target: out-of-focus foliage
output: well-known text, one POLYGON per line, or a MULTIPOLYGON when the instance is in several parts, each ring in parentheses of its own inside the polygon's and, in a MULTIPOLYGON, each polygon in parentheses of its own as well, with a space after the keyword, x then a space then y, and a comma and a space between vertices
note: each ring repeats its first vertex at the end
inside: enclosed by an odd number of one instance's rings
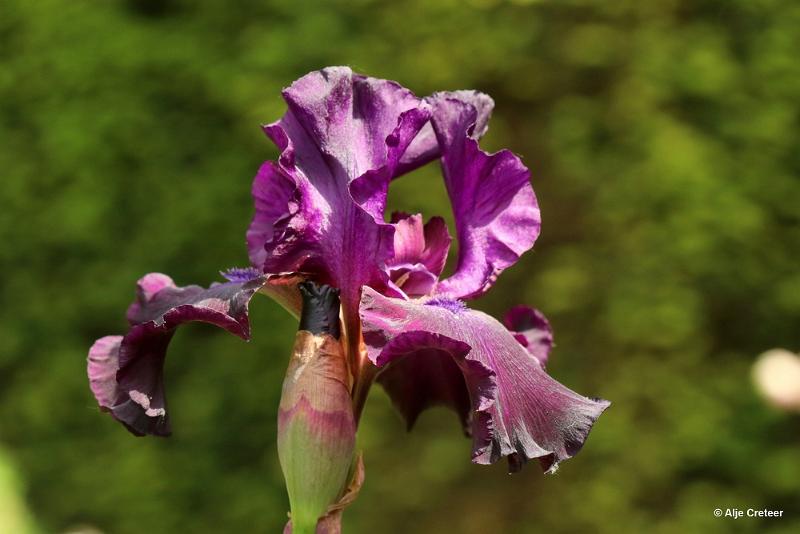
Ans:
MULTIPOLYGON (((136 278, 149 270, 170 273, 179 284, 212 282, 218 269, 245 263, 244 232, 252 211, 248 188, 257 166, 276 153, 257 127, 283 113, 279 89, 311 69, 342 63, 372 75, 396 79, 421 95, 440 89, 475 88, 490 93, 498 103, 485 146, 513 148, 531 166, 543 214, 543 234, 534 251, 506 274, 479 307, 497 315, 518 301, 540 307, 553 321, 558 345, 549 372, 575 390, 613 400, 580 454, 551 478, 532 467, 510 478, 502 465, 482 469, 469 463, 469 446, 450 413, 434 409, 407 435, 382 392, 374 390, 360 434, 368 475, 361 497, 344 516, 348 532, 632 532, 730 532, 733 524, 712 514, 715 507, 784 509, 783 519, 739 519, 740 532, 797 532, 800 527, 800 419, 768 409, 751 390, 748 371, 755 355, 774 346, 800 350, 800 4, 788 0, 516 1, 485 0, 343 1, 324 2, 144 0, 110 1, 5 0, 0 7, 0 261, 0 439, 21 471, 28 505, 48 533, 88 524, 110 533, 278 532, 288 509, 274 447, 277 400, 295 325, 277 305, 261 298, 252 304, 255 339, 249 344, 200 325, 182 329, 172 344, 166 370, 175 435, 168 440, 137 439, 95 408, 85 377, 85 353, 96 336, 121 332, 136 278)), ((436 166, 396 181, 390 194, 392 205, 433 215, 449 210, 436 166)))
POLYGON ((17 474, 8 460, 4 451, 0 449, 0 531, 9 533, 28 534, 34 532, 33 523, 29 512, 25 506, 22 498, 17 474))

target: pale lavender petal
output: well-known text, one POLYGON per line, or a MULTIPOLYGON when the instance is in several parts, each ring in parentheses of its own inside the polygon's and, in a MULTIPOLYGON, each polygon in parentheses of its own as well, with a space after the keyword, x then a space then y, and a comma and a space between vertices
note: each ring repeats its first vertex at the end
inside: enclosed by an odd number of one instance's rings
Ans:
POLYGON ((514 307, 507 312, 503 321, 504 325, 510 330, 521 345, 544 366, 547 362, 549 354, 553 346, 553 334, 550 324, 541 312, 531 307, 521 305, 514 307))
POLYGON ((238 268, 240 267, 235 267, 219 272, 223 277, 230 282, 247 282, 260 277, 264 274, 252 267, 238 268))
POLYGON ((503 270, 514 264, 523 253, 532 247, 540 231, 540 212, 530 181, 530 173, 517 156, 506 150, 491 155, 482 151, 470 133, 475 127, 479 114, 474 106, 444 94, 436 94, 430 100, 434 109, 432 122, 442 153, 442 163, 445 182, 452 204, 459 246, 459 257, 454 275, 438 284, 437 292, 455 298, 474 298, 486 292, 503 270))
MULTIPOLYGON (((432 126, 429 122, 420 131, 401 158, 395 177, 402 175, 441 157, 441 151, 432 126)), ((459 100, 475 107, 477 114, 474 127, 470 135, 476 140, 483 136, 488 129, 488 124, 494 105, 493 100, 486 94, 471 90, 462 90, 450 92, 439 92, 425 100, 445 97, 459 100)))
POLYGON ((170 435, 170 429, 163 383, 163 366, 167 348, 176 328, 185 322, 196 321, 211 323, 245 339, 249 339, 250 331, 247 311, 250 298, 265 284, 266 277, 257 272, 248 272, 242 270, 229 274, 238 280, 210 286, 207 290, 198 286, 177 287, 168 276, 157 273, 147 275, 138 281, 137 299, 129 308, 127 314, 131 327, 126 336, 107 336, 98 340, 90 350, 88 358, 88 372, 91 388, 100 407, 110 413, 136 435, 170 435))
MULTIPOLYGON (((411 377, 390 389, 390 393, 401 391, 414 380, 422 387, 434 388, 453 383, 452 368, 443 370, 446 375, 423 381, 418 378, 422 373, 436 372, 436 365, 428 359, 433 349, 437 355, 449 354, 462 373, 471 401, 473 462, 483 464, 493 463, 502 457, 508 457, 510 470, 519 470, 528 459, 538 458, 546 471, 553 472, 561 461, 571 457, 579 451, 596 419, 610 404, 606 401, 584 397, 570 390, 548 376, 537 359, 531 356, 503 325, 486 314, 468 309, 460 302, 443 298, 432 299, 425 303, 386 297, 365 287, 361 307, 364 336, 369 358, 379 367, 412 358, 405 371, 411 377), (425 359, 429 360, 421 367, 412 366, 413 362, 425 359)), ((402 412, 414 415, 427 403, 440 402, 456 407, 452 393, 435 391, 419 394, 425 403, 416 405, 400 392, 392 400, 403 405, 402 412)))

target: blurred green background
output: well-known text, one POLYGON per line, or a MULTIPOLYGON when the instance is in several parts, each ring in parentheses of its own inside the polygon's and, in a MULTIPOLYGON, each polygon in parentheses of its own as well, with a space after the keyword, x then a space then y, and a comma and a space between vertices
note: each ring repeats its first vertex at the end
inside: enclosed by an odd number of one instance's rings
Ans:
MULTIPOLYGON (((183 328, 172 343, 166 371, 175 435, 167 440, 134 438, 109 417, 98 413, 85 378, 85 353, 96 337, 125 331, 124 313, 139 275, 153 271, 169 272, 180 285, 218 280, 217 270, 247 263, 244 233, 252 213, 249 185, 260 163, 277 154, 258 126, 283 114, 280 89, 304 73, 327 65, 347 64, 364 73, 397 80, 420 95, 443 89, 476 88, 491 94, 498 104, 483 147, 514 149, 531 167, 543 215, 543 234, 536 246, 476 306, 497 316, 520 301, 538 307, 551 317, 558 345, 548 367, 552 375, 577 391, 613 400, 580 454, 549 478, 534 466, 508 477, 504 465, 475 467, 454 415, 440 409, 427 412, 409 435, 381 390, 374 389, 359 436, 368 471, 360 499, 345 514, 346 533, 799 532, 800 524, 800 417, 769 408, 753 391, 748 373, 756 354, 773 347, 800 350, 800 3, 765 0, 548 1, 452 0, 314 2, 147 0, 107 1, 4 0, 0 6, 0 296, 0 533, 63 532, 93 528, 108 533, 280 532, 288 509, 275 449, 276 408, 296 324, 266 297, 252 302, 253 341, 248 344, 202 324, 183 328), (716 507, 784 509, 783 519, 715 519, 716 507)), ((450 213, 435 164, 392 184, 391 205, 429 215, 450 213)))

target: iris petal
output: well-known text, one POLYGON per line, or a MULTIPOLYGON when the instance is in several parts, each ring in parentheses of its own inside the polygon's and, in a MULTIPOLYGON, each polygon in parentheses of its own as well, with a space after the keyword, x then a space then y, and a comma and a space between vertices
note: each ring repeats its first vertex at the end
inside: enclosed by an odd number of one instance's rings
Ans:
POLYGON ((391 222, 395 224, 394 247, 394 255, 389 263, 393 265, 419 263, 425 266, 429 272, 438 278, 444 268, 451 243, 451 239, 444 219, 440 217, 433 217, 423 225, 421 214, 411 215, 400 213, 393 213, 391 222))
MULTIPOLYGON (((420 131, 401 158, 395 177, 402 175, 435 160, 441 156, 441 151, 432 126, 429 122, 420 131)), ((460 90, 458 91, 437 93, 432 97, 427 98, 426 100, 445 97, 461 101, 474 107, 477 113, 474 127, 471 132, 471 136, 476 140, 483 136, 488 129, 488 122, 495 102, 486 94, 471 90, 460 90)))
POLYGON ((365 288, 360 308, 368 357, 379 367, 386 366, 387 374, 396 366, 388 392, 410 422, 427 405, 441 403, 457 409, 462 421, 470 421, 473 441, 473 462, 481 464, 492 463, 507 456, 511 471, 519 470, 528 459, 538 458, 546 471, 554 472, 560 462, 571 457, 579 451, 597 418, 610 405, 607 401, 588 398, 575 393, 547 375, 539 361, 528 352, 501 323, 481 312, 470 310, 457 302, 437 299, 424 303, 384 297, 370 288, 365 288), (470 413, 465 413, 464 394, 457 387, 456 367, 460 372, 470 400, 470 413), (456 366, 439 366, 435 359, 447 354, 456 366), (424 373, 439 374, 432 378, 424 373))
POLYGON ((432 292, 438 280, 438 278, 427 269, 427 267, 419 263, 411 264, 408 263, 404 264, 392 265, 388 270, 390 281, 390 285, 396 289, 398 293, 401 293, 408 297, 417 297, 427 295, 432 292))
POLYGON ((421 214, 411 215, 404 213, 394 212, 391 221, 395 228, 394 241, 394 254, 387 262, 387 272, 389 276, 389 287, 393 288, 402 296, 417 297, 427 295, 433 292, 438 281, 438 277, 445 265, 451 240, 444 219, 435 216, 423 226, 421 214))
POLYGON ((125 336, 107 336, 96 341, 88 353, 88 371, 91 388, 100 407, 122 423, 135 435, 151 435, 166 436, 171 433, 167 411, 163 380, 163 367, 167 347, 177 327, 185 322, 198 321, 214 324, 244 339, 249 339, 248 305, 251 298, 266 282, 266 277, 258 273, 240 271, 230 275, 237 280, 212 285, 207 289, 197 286, 177 287, 168 276, 157 273, 148 274, 138 281, 137 300, 129 307, 127 316, 132 327, 125 336))
POLYGON ((491 154, 482 152, 472 134, 480 124, 480 113, 475 106, 443 93, 429 98, 434 110, 431 121, 442 152, 442 161, 445 183, 453 208, 459 246, 459 254, 455 274, 440 283, 436 292, 456 298, 475 298, 486 292, 503 270, 514 264, 523 253, 532 247, 540 231, 540 213, 537 201, 529 180, 530 173, 517 156, 506 150, 491 154))
POLYGON ((503 323, 514 335, 515 339, 533 356, 544 366, 547 362, 551 350, 553 346, 553 335, 551 327, 544 315, 536 309, 526 306, 515 306, 506 313, 503 323))
MULTIPOLYGON (((459 365, 467 366, 465 359, 471 348, 465 343, 445 336, 423 331, 410 331, 401 333, 384 345, 375 363, 383 368, 376 379, 387 392, 398 410, 406 421, 409 430, 413 427, 420 413, 430 407, 441 405, 449 407, 457 413, 465 431, 469 433, 469 414, 473 410, 464 372, 459 365)), ((493 386, 492 371, 475 362, 470 370, 470 382, 482 382, 485 390, 490 391, 493 386)))
POLYGON ((333 67, 311 73, 298 80, 282 93, 289 107, 282 119, 263 128, 281 151, 277 164, 265 164, 256 177, 253 188, 256 204, 256 213, 248 233, 251 262, 265 272, 307 272, 318 282, 340 288, 345 324, 354 340, 357 336, 357 310, 360 289, 365 283, 391 291, 384 265, 393 253, 394 228, 383 220, 388 185, 404 152, 430 116, 429 106, 395 82, 356 75, 348 67, 333 67))

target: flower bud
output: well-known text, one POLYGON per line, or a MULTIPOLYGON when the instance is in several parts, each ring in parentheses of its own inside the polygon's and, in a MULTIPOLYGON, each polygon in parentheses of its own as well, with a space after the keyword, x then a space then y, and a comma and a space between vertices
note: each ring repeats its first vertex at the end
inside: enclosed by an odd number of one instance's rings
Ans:
POLYGON ((278 453, 285 479, 291 508, 291 526, 294 534, 315 533, 317 523, 344 494, 350 481, 354 458, 356 425, 350 396, 351 382, 346 358, 340 338, 338 291, 328 286, 320 286, 307 282, 300 285, 303 307, 299 329, 283 385, 278 418, 278 453))

